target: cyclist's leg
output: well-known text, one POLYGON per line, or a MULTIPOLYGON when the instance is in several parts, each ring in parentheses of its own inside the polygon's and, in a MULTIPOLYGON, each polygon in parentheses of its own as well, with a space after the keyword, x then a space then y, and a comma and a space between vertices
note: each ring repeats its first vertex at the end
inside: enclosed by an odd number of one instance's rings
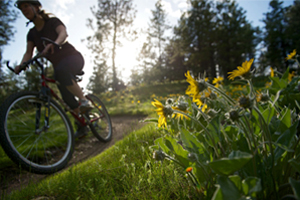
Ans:
MULTIPOLYGON (((68 57, 62 60, 59 64, 55 66, 55 77, 60 83, 61 87, 64 87, 70 92, 66 93, 65 90, 61 91, 61 92, 63 96, 65 92, 68 97, 71 94, 74 96, 78 97, 84 107, 89 107, 88 101, 85 97, 82 91, 82 90, 75 80, 75 76, 81 72, 84 64, 84 60, 81 54, 77 54, 68 57)), ((67 103, 68 103, 68 99, 67 97, 66 102, 67 103)), ((78 111, 76 108, 75 112, 78 111)))

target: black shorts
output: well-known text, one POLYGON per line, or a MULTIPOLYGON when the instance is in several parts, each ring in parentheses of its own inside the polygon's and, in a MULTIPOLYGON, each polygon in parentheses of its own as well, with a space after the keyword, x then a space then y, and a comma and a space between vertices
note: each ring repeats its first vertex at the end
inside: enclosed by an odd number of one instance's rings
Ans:
POLYGON ((76 100, 74 95, 67 89, 67 85, 68 86, 74 85, 73 84, 72 80, 75 80, 75 76, 79 74, 82 70, 84 65, 84 60, 81 54, 79 53, 67 57, 62 60, 55 66, 54 67, 54 72, 55 78, 59 83, 58 87, 62 96, 63 99, 71 109, 77 108, 79 105, 78 101, 76 100))

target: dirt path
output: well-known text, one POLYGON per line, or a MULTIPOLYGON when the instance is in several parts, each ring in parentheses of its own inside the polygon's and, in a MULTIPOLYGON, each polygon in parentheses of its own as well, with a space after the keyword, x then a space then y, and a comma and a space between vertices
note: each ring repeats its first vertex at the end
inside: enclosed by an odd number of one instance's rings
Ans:
MULTIPOLYGON (((138 122, 146 117, 142 116, 121 116, 117 117, 111 117, 113 128, 113 137, 111 141, 107 143, 100 142, 93 136, 75 141, 75 149, 73 155, 73 157, 68 164, 67 168, 75 164, 83 161, 87 159, 95 156, 99 154, 106 149, 111 146, 117 141, 123 138, 125 135, 138 129, 145 125, 144 123, 140 123, 138 122)), ((20 170, 16 167, 14 167, 7 169, 2 169, 0 175, 3 174, 0 178, 0 199, 3 192, 10 193, 11 191, 19 189, 33 182, 35 183, 40 181, 48 177, 50 175, 43 175, 33 174, 26 171, 20 170)), ((93 133, 88 133, 91 135, 93 133)))

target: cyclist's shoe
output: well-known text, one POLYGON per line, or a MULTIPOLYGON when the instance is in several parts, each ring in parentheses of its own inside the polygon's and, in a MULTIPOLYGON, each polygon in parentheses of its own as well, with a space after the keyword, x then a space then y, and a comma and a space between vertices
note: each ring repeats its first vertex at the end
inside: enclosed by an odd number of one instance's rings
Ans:
POLYGON ((79 138, 79 139, 84 137, 88 135, 89 130, 87 126, 81 126, 79 123, 75 122, 76 126, 77 126, 77 130, 74 135, 76 137, 74 138, 79 138))
POLYGON ((80 104, 79 109, 80 107, 80 112, 83 113, 87 112, 93 109, 93 105, 91 104, 89 100, 80 100, 80 104))
POLYGON ((88 129, 85 125, 85 127, 79 127, 76 132, 74 136, 76 137, 74 138, 79 138, 80 139, 88 135, 88 129))

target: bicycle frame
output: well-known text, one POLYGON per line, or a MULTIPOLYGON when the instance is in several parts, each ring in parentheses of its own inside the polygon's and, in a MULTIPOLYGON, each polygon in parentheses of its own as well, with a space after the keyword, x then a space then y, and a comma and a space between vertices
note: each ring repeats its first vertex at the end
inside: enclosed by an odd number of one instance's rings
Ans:
MULTIPOLYGON (((56 84, 59 84, 59 82, 53 79, 46 77, 44 67, 44 65, 40 63, 37 59, 41 57, 38 53, 37 55, 30 60, 25 63, 24 64, 21 69, 21 70, 25 70, 29 64, 31 64, 40 68, 41 70, 41 89, 39 92, 40 95, 39 98, 45 98, 47 99, 42 99, 47 102, 45 114, 45 125, 44 127, 40 129, 39 127, 41 112, 41 105, 37 103, 36 120, 36 133, 38 134, 44 130, 49 128, 49 123, 50 103, 51 95, 55 99, 65 108, 66 112, 69 111, 74 118, 79 122, 81 126, 85 126, 88 125, 93 122, 96 121, 104 116, 102 112, 98 107, 98 109, 101 114, 101 116, 92 119, 88 119, 88 117, 84 114, 80 116, 71 109, 51 88, 47 85, 47 81, 48 82, 56 84)), ((87 95, 86 98, 90 100, 93 105, 95 106, 95 104, 87 95)), ((7 66, 10 70, 15 71, 10 67, 9 66, 9 62, 7 62, 7 66)))

